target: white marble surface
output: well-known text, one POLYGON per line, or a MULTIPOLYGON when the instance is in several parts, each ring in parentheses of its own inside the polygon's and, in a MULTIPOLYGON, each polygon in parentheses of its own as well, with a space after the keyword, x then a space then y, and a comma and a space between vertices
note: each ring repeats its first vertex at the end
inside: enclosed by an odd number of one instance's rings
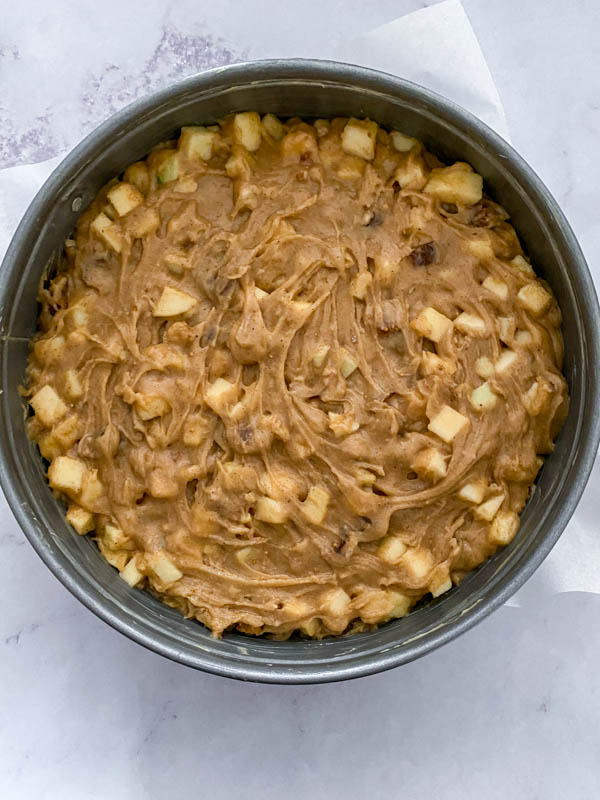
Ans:
MULTIPOLYGON (((548 574, 541 571, 524 587, 522 608, 502 608, 476 629, 434 654, 390 673, 344 684, 301 688, 246 685, 199 674, 155 656, 113 632, 69 596, 37 558, 14 523, 0 510, 0 797, 19 800, 161 798, 177 794, 216 798, 346 798, 431 798, 593 798, 600 788, 600 691, 596 665, 600 659, 599 595, 547 592, 548 574)), ((0 30, 0 167, 41 160, 64 150, 115 109, 141 93, 209 65, 264 55, 319 55, 355 35, 423 5, 416 0, 233 2, 106 0, 100 5, 81 0, 27 1, 3 9, 0 30), (256 48, 255 25, 269 26, 271 43, 256 48)), ((559 0, 463 0, 505 105, 513 143, 538 171, 567 211, 592 266, 600 243, 597 142, 600 132, 600 72, 600 8, 594 0, 566 3, 559 0)), ((588 524, 599 516, 597 469, 578 513, 588 524)), ((564 537, 577 537, 577 529, 569 528, 564 537)))

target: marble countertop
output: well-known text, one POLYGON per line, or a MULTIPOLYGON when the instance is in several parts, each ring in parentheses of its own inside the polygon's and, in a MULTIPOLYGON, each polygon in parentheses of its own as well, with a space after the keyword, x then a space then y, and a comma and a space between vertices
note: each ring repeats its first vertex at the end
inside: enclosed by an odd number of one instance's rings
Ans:
MULTIPOLYGON (((0 795, 8 800, 124 800, 194 793, 204 798, 345 798, 471 798, 531 800, 596 797, 600 786, 599 595, 576 592, 556 594, 538 591, 535 576, 523 590, 528 601, 518 608, 504 607, 462 638, 414 663, 385 674, 342 684, 307 687, 264 686, 238 683, 197 673, 142 649, 111 630, 73 599, 43 565, 2 507, 0 541, 0 795)), ((330 0, 221 2, 146 0, 88 2, 27 0, 3 9, 0 31, 0 168, 43 160, 67 149, 104 118, 136 96, 200 69, 260 55, 251 32, 266 25, 273 40, 267 54, 319 56, 325 47, 428 4, 414 0, 330 0)), ((504 103, 513 144, 540 174, 568 215, 592 266, 600 243, 598 206, 600 114, 600 28, 600 5, 593 0, 568 3, 557 0, 462 0, 504 103)), ((598 468, 580 507, 590 521, 598 517, 598 468)))

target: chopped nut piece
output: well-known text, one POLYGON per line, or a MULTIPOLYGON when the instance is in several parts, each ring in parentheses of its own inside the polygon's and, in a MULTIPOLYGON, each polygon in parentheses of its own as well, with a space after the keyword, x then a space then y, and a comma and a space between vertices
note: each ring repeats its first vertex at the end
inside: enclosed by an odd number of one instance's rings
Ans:
POLYGON ((359 157, 369 161, 373 159, 375 155, 376 139, 378 126, 375 122, 368 120, 360 120, 352 118, 348 122, 343 130, 341 143, 343 149, 347 154, 359 157))
POLYGON ((35 393, 29 401, 37 417, 44 426, 50 427, 64 417, 68 410, 66 406, 52 386, 45 385, 35 393))
POLYGON ((518 514, 510 511, 499 511, 496 515, 491 525, 489 537, 490 541, 495 544, 504 546, 510 543, 514 537, 519 527, 520 520, 518 514))
POLYGON ((517 295, 517 298, 521 306, 537 317, 547 309, 551 302, 552 297, 539 283, 530 283, 520 289, 517 295))
POLYGON ((129 183, 122 182, 117 184, 107 192, 107 196, 120 217, 127 214, 143 202, 144 199, 142 194, 136 187, 129 183))
POLYGON ((407 546, 399 535, 389 535, 384 538, 378 548, 377 553, 380 558, 388 563, 395 564, 399 563, 401 559, 407 551, 407 546))
POLYGON ((320 345, 314 352, 312 359, 314 366, 318 369, 322 367, 326 359, 330 349, 329 345, 320 345))
POLYGON ((462 500, 478 505, 483 501, 487 487, 486 481, 481 480, 473 481, 466 484, 459 490, 458 495, 462 500))
POLYGON ((354 279, 351 285, 351 291, 353 296, 361 300, 365 298, 368 289, 372 282, 372 276, 370 272, 362 272, 354 279))
POLYGON ((359 429, 359 424, 351 413, 342 413, 328 412, 329 424, 330 429, 332 430, 336 437, 341 437, 353 433, 359 429))
POLYGON ((191 310, 197 303, 197 299, 182 291, 169 287, 165 287, 153 311, 153 316, 158 317, 171 317, 183 314, 191 310))
POLYGON ((494 517, 500 508, 504 500, 504 493, 490 498, 474 509, 474 514, 481 519, 491 522, 494 517))
POLYGON ((452 327, 453 324, 451 320, 431 307, 427 307, 421 311, 415 319, 410 322, 410 327, 419 334, 435 342, 439 342, 452 327))
POLYGON ((120 572, 121 578, 132 588, 138 584, 144 577, 137 567, 137 560, 135 556, 129 560, 124 568, 120 572))
POLYGON ((190 161, 209 161, 212 156, 214 144, 217 137, 216 133, 202 126, 189 126, 181 128, 181 134, 178 143, 179 148, 190 161))
POLYGON ((457 435, 469 424, 469 419, 446 404, 431 420, 428 425, 428 429, 435 434, 448 443, 452 442, 457 435))
POLYGON ((48 470, 48 476, 50 485, 56 490, 67 492, 77 493, 81 491, 86 468, 84 463, 78 459, 67 456, 59 456, 53 460, 48 470))
POLYGON ((337 588, 325 594, 322 600, 322 605, 326 613, 335 616, 341 616, 346 613, 351 603, 351 599, 347 593, 341 588, 337 588))
POLYGON ((389 133, 393 146, 398 152, 409 152, 414 146, 419 144, 418 140, 412 137, 410 137, 398 131, 393 131, 389 133))
POLYGON ((288 518, 288 512, 286 506, 281 501, 275 500, 269 497, 263 496, 257 500, 255 512, 255 517, 257 520, 273 524, 280 524, 285 522, 288 518))
POLYGON ((91 224, 90 227, 102 240, 118 253, 121 252, 122 245, 121 232, 118 226, 105 214, 101 212, 96 217, 91 224))
POLYGON ((237 385, 222 378, 217 378, 213 383, 207 386, 204 396, 204 400, 209 407, 218 414, 222 414, 224 410, 235 402, 238 396, 238 389, 237 385))
POLYGON ((356 369, 358 365, 352 356, 342 347, 338 352, 338 365, 341 373, 344 378, 348 378, 356 369))
POLYGON ((488 383, 484 382, 471 393, 470 402, 474 409, 478 411, 489 410, 495 407, 499 396, 493 391, 488 383))
POLYGON ((494 365, 488 357, 483 356, 477 359, 475 363, 475 371, 479 377, 487 380, 489 378, 494 374, 494 365))
POLYGON ((260 146, 262 136, 261 119, 257 112, 250 111, 236 114, 233 121, 233 133, 234 141, 244 147, 250 152, 256 151, 260 146))
POLYGON ((321 487, 313 486, 309 491, 306 499, 301 506, 301 510, 305 517, 312 523, 316 525, 321 524, 326 515, 330 497, 329 491, 321 487))
POLYGON ((262 120, 262 125, 267 134, 278 141, 282 138, 285 132, 285 128, 277 116, 271 113, 267 113, 262 120))
POLYGON ((94 529, 95 526, 94 515, 88 511, 76 505, 70 505, 66 515, 66 519, 76 531, 79 535, 84 535, 94 529))
POLYGON ((141 395, 136 398, 135 405, 136 410, 139 416, 142 420, 147 421, 167 414, 170 410, 170 405, 167 399, 158 395, 141 395))
POLYGON ((495 372, 498 374, 508 371, 518 359, 517 353, 509 349, 505 349, 500 355, 495 364, 495 372))
POLYGON ((490 275, 483 280, 482 286, 502 300, 506 300, 508 296, 508 286, 505 282, 495 278, 490 275))
POLYGON ((183 574, 165 553, 159 552, 151 554, 146 557, 151 570, 160 581, 165 584, 170 584, 174 583, 182 578, 183 574))
POLYGON ((477 336, 481 336, 487 334, 487 327, 484 319, 476 315, 465 312, 462 312, 454 321, 455 328, 466 335, 477 336))
POLYGON ((433 169, 424 191, 435 196, 443 202, 469 205, 473 205, 482 199, 483 180, 481 176, 473 171, 470 166, 462 162, 457 162, 452 166, 433 169))
POLYGON ((434 447, 421 450, 416 456, 411 463, 411 468, 421 477, 434 482, 441 480, 447 473, 447 468, 446 461, 442 453, 434 447))

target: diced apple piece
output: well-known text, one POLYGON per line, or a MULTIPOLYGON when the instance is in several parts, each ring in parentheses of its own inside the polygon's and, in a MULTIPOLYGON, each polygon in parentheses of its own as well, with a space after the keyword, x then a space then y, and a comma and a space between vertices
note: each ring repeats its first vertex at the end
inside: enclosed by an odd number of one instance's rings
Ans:
POLYGON ((532 343, 533 337, 529 330, 517 330, 514 336, 514 342, 521 346, 525 347, 532 343))
POLYGON ((429 583, 428 588, 434 599, 449 591, 452 587, 452 581, 447 571, 441 567, 435 570, 429 583))
POLYGON ((186 446, 197 447, 201 445, 207 436, 207 425, 202 416, 189 416, 184 424, 183 433, 183 441, 186 446))
POLYGON ((322 607, 326 614, 338 617, 347 614, 351 601, 350 596, 340 587, 326 593, 322 599, 322 607))
POLYGON ((427 183, 427 175, 422 159, 410 156, 405 163, 399 165, 394 172, 394 180, 400 185, 401 189, 420 191, 427 183))
POLYGON ((499 511, 494 518, 491 525, 489 538, 492 543, 503 546, 508 545, 512 540, 517 532, 520 522, 518 514, 510 511, 499 511))
POLYGON ((234 145, 232 154, 227 161, 225 165, 225 170, 228 176, 233 179, 239 178, 246 180, 251 176, 253 160, 249 152, 240 145, 234 145))
POLYGON ((136 187, 129 183, 121 182, 116 185, 108 191, 107 196, 117 212, 118 216, 123 216, 127 214, 142 203, 144 199, 142 194, 136 187))
POLYGON ((347 123, 342 133, 341 144, 345 153, 362 158, 369 161, 373 159, 375 155, 376 139, 378 127, 375 122, 368 120, 359 120, 352 117, 347 123))
POLYGON ((353 414, 349 412, 343 413, 328 412, 329 423, 329 427, 337 438, 348 435, 357 431, 360 427, 353 414))
POLYGON ((283 602, 283 610, 285 614, 294 619, 299 619, 307 616, 312 610, 312 606, 304 600, 300 598, 292 598, 283 602))
POLYGON ((84 535, 94 529, 95 525, 94 515, 90 512, 77 505, 70 505, 66 514, 66 518, 69 523, 76 531, 79 535, 84 535))
POLYGON ((491 522, 500 508, 504 500, 504 493, 490 498, 475 508, 474 513, 480 519, 491 522))
POLYGON ((226 408, 230 406, 237 400, 238 394, 238 388, 236 384, 228 381, 223 378, 217 378, 213 383, 207 386, 204 396, 204 400, 209 407, 218 414, 222 414, 226 408))
POLYGON ((422 449, 415 457, 411 463, 411 468, 421 477, 436 483, 447 475, 447 468, 446 461, 442 453, 434 447, 422 449))
POLYGON ((180 315, 189 312, 197 303, 197 299, 186 293, 171 287, 165 287, 153 311, 153 316, 158 317, 171 317, 180 315))
POLYGON ((262 125, 266 133, 274 139, 278 141, 282 138, 285 132, 284 126, 275 114, 269 113, 262 117, 262 125))
POLYGON ((473 239, 467 240, 467 246, 474 256, 483 261, 493 259, 495 255, 492 245, 488 239, 475 238, 473 239))
POLYGON ((162 468, 156 468, 151 471, 148 480, 148 493, 153 497, 160 499, 168 499, 176 497, 179 491, 179 485, 175 477, 166 470, 162 468))
POLYGON ((387 591, 379 590, 381 591, 371 591, 367 593, 367 598, 364 602, 361 597, 359 608, 360 617, 367 623, 373 624, 388 618, 396 604, 387 591))
POLYGON ((388 563, 393 564, 399 563, 401 559, 407 551, 407 546, 400 536, 394 535, 385 536, 378 548, 377 554, 380 558, 388 563))
POLYGON ((431 420, 428 425, 428 429, 447 443, 452 442, 457 435, 466 427, 470 424, 469 419, 449 406, 445 404, 440 411, 431 420))
POLYGON ((139 584, 144 577, 137 567, 137 559, 135 556, 129 560, 124 568, 120 572, 120 577, 132 588, 139 584))
POLYGON ((269 293, 257 286, 256 285, 254 290, 256 298, 259 302, 269 296, 269 293))
POLYGON ((358 482, 360 486, 371 486, 375 484, 377 477, 371 470, 364 468, 358 468, 356 472, 356 477, 358 482))
POLYGON ((233 121, 233 137, 235 142, 246 148, 249 152, 253 152, 259 149, 262 136, 261 121, 259 113, 252 111, 235 114, 233 121))
POLYGON ((478 376, 486 380, 491 377, 494 373, 494 366, 492 362, 488 357, 482 356, 476 360, 475 365, 475 371, 478 376))
POLYGON ((429 351, 423 351, 421 355, 421 360, 422 370, 425 375, 439 374, 441 373, 449 375, 453 374, 456 370, 456 365, 447 359, 442 358, 436 354, 429 351))
POLYGON ((120 253, 122 248, 122 238, 120 228, 105 214, 102 212, 95 217, 90 226, 91 230, 97 234, 102 240, 118 253, 120 253))
POLYGON ((65 338, 61 335, 57 335, 50 338, 40 339, 35 342, 33 349, 36 356, 41 363, 50 363, 55 361, 60 358, 64 351, 65 343, 65 338))
POLYGON ((61 420, 52 430, 51 435, 64 452, 70 449, 80 436, 80 421, 77 415, 73 414, 61 420))
POLYGON ((535 316, 542 314, 547 309, 551 302, 552 297, 539 283, 530 283, 520 289, 517 295, 517 298, 520 305, 535 316))
POLYGON ((399 152, 409 152, 414 146, 419 144, 418 140, 412 137, 406 135, 398 131, 391 131, 390 136, 394 148, 399 152))
POLYGON ((164 149, 157 158, 158 164, 156 173, 158 182, 162 184, 176 180, 179 176, 179 155, 177 151, 173 149, 164 149))
POLYGON ((121 529, 111 523, 107 523, 104 528, 102 535, 103 543, 110 549, 114 550, 125 549, 129 546, 131 542, 128 536, 121 529))
POLYGON ((145 206, 137 206, 127 218, 126 223, 127 229, 134 238, 141 238, 146 236, 153 232, 159 227, 160 219, 157 211, 153 208, 149 208, 145 206))
POLYGON ((351 354, 350 354, 342 347, 338 352, 338 366, 343 377, 347 378, 355 371, 358 366, 358 364, 351 354))
POLYGON ((431 307, 427 307, 421 311, 419 315, 410 322, 410 327, 420 335, 429 339, 434 342, 439 342, 452 327, 453 324, 451 320, 431 307))
POLYGON ((51 385, 45 385, 36 392, 29 401, 37 417, 44 426, 50 427, 64 417, 67 412, 68 408, 51 385))
POLYGON ((67 456, 59 456, 53 460, 48 470, 48 476, 50 485, 54 488, 60 491, 76 493, 80 492, 81 490, 86 469, 85 465, 81 460, 67 456))
POLYGON ((472 503, 478 506, 483 500, 487 487, 487 483, 482 480, 475 480, 477 481, 472 481, 466 484, 459 490, 458 494, 459 498, 466 502, 472 503))
POLYGON ((478 411, 490 410, 496 406, 498 396, 491 388, 488 382, 484 382, 471 393, 470 402, 473 408, 478 411))
POLYGON ((510 344, 514 338, 515 334, 515 328, 516 326, 514 318, 506 317, 500 317, 498 320, 499 339, 506 344, 510 344))
POLYGON ((163 552, 159 552, 148 555, 147 560, 151 570, 160 581, 165 584, 172 584, 179 580, 183 577, 183 573, 179 570, 168 556, 163 552))
POLYGON ((529 263, 522 255, 517 255, 512 259, 511 264, 521 272, 525 275, 529 277, 533 277, 534 273, 533 269, 529 263))
POLYGON ((185 194, 190 194, 196 191, 198 187, 198 183, 190 176, 184 176, 178 180, 174 187, 173 186, 175 192, 185 194))
POLYGON ((365 298, 368 289, 372 282, 372 276, 370 272, 362 272, 356 276, 352 282, 351 287, 351 292, 353 296, 361 300, 365 298))
POLYGON ((212 156, 214 144, 217 137, 217 133, 202 126, 186 126, 181 128, 181 134, 178 143, 178 147, 190 161, 209 161, 212 156))
POLYGON ((378 282, 385 284, 391 284, 400 271, 400 260, 393 260, 386 256, 380 255, 376 255, 374 258, 375 276, 378 282))
POLYGON ((530 416, 536 416, 546 409, 552 396, 552 390, 550 384, 546 381, 542 379, 536 379, 530 388, 523 396, 523 403, 527 411, 530 416))
POLYGON ((139 395, 135 401, 135 407, 138 415, 142 420, 146 421, 166 415, 170 410, 170 405, 167 399, 159 395, 139 395))
POLYGON ((301 510, 304 516, 313 524, 317 525, 321 524, 326 515, 330 497, 329 492, 324 488, 316 486, 312 486, 309 491, 305 501, 301 504, 301 510))
POLYGON ((104 496, 105 492, 104 487, 99 477, 96 469, 86 471, 83 482, 82 490, 79 499, 80 504, 85 508, 93 510, 93 506, 104 496))
POLYGON ((70 311, 70 319, 77 329, 84 329, 87 327, 89 320, 88 312, 83 303, 77 303, 70 311))
POLYGON ((506 372, 514 365, 518 357, 517 353, 509 349, 505 349, 501 354, 495 363, 495 373, 500 374, 506 372))
POLYGON ((322 367, 326 359, 330 349, 329 345, 321 345, 316 348, 313 354, 312 359, 313 364, 318 370, 322 367))
POLYGON ((485 320, 477 315, 463 312, 455 318, 454 323, 455 328, 464 334, 471 336, 482 336, 486 334, 487 330, 485 320))
POLYGON ((507 300, 509 288, 505 282, 496 278, 489 274, 482 283, 482 287, 490 292, 502 300, 507 300))
POLYGON ((417 548, 409 548, 402 558, 401 562, 413 580, 420 581, 433 569, 433 556, 428 550, 416 547, 417 548))
POLYGON ((390 613, 390 618, 401 618, 407 615, 415 600, 409 596, 393 590, 388 590, 387 594, 393 604, 393 607, 390 613))
POLYGON ((257 500, 255 510, 255 519, 272 524, 283 524, 288 518, 288 511, 284 503, 266 496, 262 496, 257 500))
POLYGON ((470 206, 482 200, 483 181, 482 177, 473 171, 469 165, 462 162, 457 162, 451 166, 433 169, 424 191, 435 196, 442 202, 463 204, 470 206))
POLYGON ((142 194, 146 194, 148 192, 150 184, 150 179, 147 165, 142 160, 131 165, 125 170, 124 177, 124 181, 133 184, 142 194))

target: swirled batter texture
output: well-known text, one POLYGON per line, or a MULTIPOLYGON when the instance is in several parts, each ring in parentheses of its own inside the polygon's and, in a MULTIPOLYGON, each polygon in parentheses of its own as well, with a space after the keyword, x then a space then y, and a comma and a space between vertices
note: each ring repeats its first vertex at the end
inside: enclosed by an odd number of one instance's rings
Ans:
POLYGON ((316 637, 359 629, 405 615, 422 596, 442 594, 512 537, 545 454, 550 452, 567 408, 559 308, 548 286, 536 276, 503 209, 483 195, 481 178, 464 162, 445 167, 417 141, 398 132, 387 133, 368 120, 288 121, 247 112, 210 127, 184 128, 178 141, 164 143, 101 191, 67 242, 63 267, 41 290, 40 331, 32 346, 26 393, 31 404, 30 433, 49 463, 49 485, 69 503, 67 518, 79 533, 93 533, 104 555, 130 585, 147 588, 218 635, 230 628, 285 637, 297 630, 316 637))

